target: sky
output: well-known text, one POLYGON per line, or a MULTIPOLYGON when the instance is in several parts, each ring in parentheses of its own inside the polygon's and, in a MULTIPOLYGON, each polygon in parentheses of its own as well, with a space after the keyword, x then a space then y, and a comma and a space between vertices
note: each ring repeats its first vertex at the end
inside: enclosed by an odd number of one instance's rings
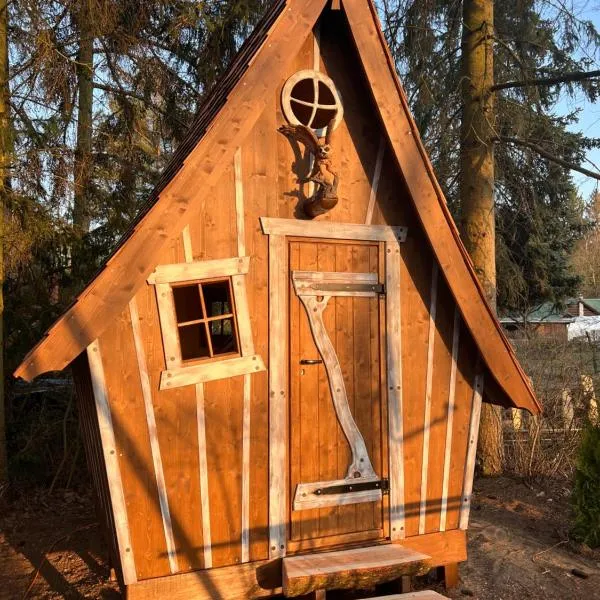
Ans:
MULTIPOLYGON (((579 93, 572 98, 564 95, 556 109, 559 114, 564 114, 580 108, 579 121, 570 126, 571 130, 584 132, 586 136, 600 138, 600 100, 594 103, 588 101, 583 94, 579 93)), ((594 24, 596 29, 600 31, 600 0, 586 0, 575 3, 577 14, 583 19, 591 20, 594 24)), ((600 181, 572 171, 573 179, 578 188, 583 199, 587 201, 593 192, 600 189, 600 181)), ((600 172, 600 148, 588 151, 587 157, 590 162, 582 163, 583 167, 600 172)), ((600 69, 599 61, 597 60, 595 65, 591 66, 590 70, 600 69)))

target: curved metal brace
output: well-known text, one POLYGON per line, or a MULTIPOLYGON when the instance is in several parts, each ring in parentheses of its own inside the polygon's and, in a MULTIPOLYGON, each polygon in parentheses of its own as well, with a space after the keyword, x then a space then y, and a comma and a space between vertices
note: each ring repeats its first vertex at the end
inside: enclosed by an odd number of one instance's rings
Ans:
POLYGON ((356 424, 350 411, 342 370, 333 345, 327 333, 323 320, 323 313, 331 296, 324 296, 323 297, 298 295, 304 305, 307 313, 313 337, 318 350, 325 364, 333 403, 338 420, 351 449, 352 455, 352 461, 348 469, 346 478, 350 479, 368 477, 377 477, 370 461, 364 440, 356 424))

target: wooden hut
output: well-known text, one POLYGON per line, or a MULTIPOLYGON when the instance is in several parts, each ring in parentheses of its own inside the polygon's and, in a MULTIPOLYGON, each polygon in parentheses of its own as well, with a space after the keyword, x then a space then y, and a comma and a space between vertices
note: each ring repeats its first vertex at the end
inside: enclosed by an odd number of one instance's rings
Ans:
POLYGON ((207 100, 141 215, 99 273, 20 365, 15 374, 26 379, 72 366, 87 457, 114 563, 128 598, 254 598, 283 593, 288 596, 335 587, 358 587, 445 565, 449 573, 466 557, 466 537, 481 401, 539 412, 533 391, 482 292, 425 153, 383 37, 373 4, 368 0, 276 0, 207 100))

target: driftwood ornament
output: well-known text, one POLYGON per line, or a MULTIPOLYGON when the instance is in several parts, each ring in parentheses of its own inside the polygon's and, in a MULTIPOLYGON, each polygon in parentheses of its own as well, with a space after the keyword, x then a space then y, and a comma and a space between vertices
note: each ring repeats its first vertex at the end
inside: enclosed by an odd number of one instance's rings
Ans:
POLYGON ((308 217, 313 218, 330 210, 337 205, 338 201, 337 189, 338 185, 338 176, 332 169, 332 150, 333 120, 326 128, 326 136, 318 137, 310 127, 302 124, 293 125, 287 124, 280 127, 279 131, 291 140, 304 145, 314 158, 314 163, 310 174, 298 183, 304 183, 313 182, 316 187, 314 194, 304 203, 303 210, 308 217))

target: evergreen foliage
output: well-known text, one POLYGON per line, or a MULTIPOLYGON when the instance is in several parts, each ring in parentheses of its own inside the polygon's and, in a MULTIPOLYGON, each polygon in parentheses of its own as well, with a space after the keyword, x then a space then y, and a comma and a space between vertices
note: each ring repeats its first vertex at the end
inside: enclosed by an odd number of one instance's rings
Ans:
POLYGON ((576 470, 575 485, 573 492, 573 506, 575 517, 572 532, 575 538, 593 548, 600 547, 600 426, 589 424, 585 431, 582 438, 576 470))
MULTIPOLYGON (((564 116, 556 116, 557 104, 561 97, 577 94, 592 103, 597 99, 599 77, 572 81, 567 78, 552 85, 520 85, 495 91, 496 119, 495 172, 498 310, 523 312, 544 301, 558 302, 577 293, 580 281, 570 259, 572 250, 590 224, 567 165, 584 167, 586 151, 599 145, 599 140, 585 133, 573 133, 568 127, 577 120, 577 112, 564 116), (557 161, 541 156, 534 147, 540 147, 557 161)), ((379 5, 387 37, 419 127, 455 219, 461 221, 457 172, 460 144, 462 2, 458 0, 380 0, 379 5)), ((494 81, 498 84, 544 78, 599 68, 600 36, 591 22, 580 19, 564 5, 542 0, 508 0, 494 3, 494 81)))

